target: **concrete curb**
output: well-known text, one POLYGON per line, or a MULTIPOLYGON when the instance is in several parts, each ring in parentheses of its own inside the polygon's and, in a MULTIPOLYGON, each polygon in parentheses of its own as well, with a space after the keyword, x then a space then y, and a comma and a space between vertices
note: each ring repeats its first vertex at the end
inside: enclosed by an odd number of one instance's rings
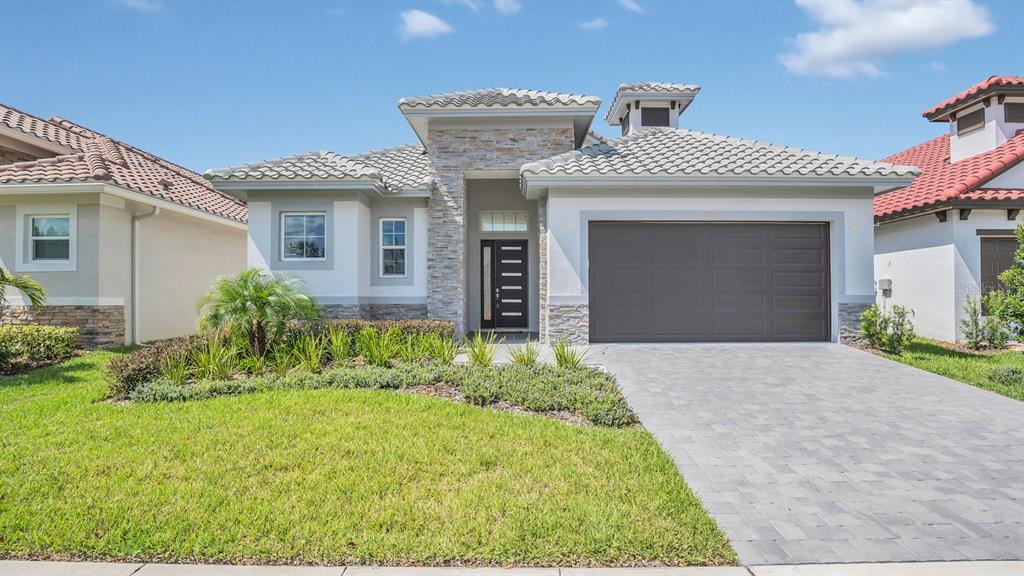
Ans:
POLYGON ((786 565, 734 567, 684 567, 616 568, 489 568, 340 566, 334 567, 312 566, 259 566, 135 563, 64 562, 7 560, 0 562, 0 576, 327 576, 652 576, 1021 576, 1024 572, 1024 561, 988 561, 786 565))

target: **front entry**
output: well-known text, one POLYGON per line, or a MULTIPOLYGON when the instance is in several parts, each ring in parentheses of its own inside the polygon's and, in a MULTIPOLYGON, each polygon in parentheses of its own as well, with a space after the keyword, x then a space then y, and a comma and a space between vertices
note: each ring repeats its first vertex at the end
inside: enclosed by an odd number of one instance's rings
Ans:
POLYGON ((481 240, 481 329, 526 329, 528 325, 528 240, 481 240))

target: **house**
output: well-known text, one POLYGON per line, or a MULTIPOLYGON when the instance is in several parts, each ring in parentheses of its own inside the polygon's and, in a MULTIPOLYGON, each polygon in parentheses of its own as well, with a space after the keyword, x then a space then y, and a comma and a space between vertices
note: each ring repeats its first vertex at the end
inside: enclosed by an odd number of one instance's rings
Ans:
POLYGON ((605 140, 589 131, 602 100, 593 96, 497 88, 400 99, 398 106, 419 142, 352 156, 315 152, 209 171, 205 174, 217 189, 247 199, 249 210, 248 265, 303 278, 310 293, 335 317, 428 317, 455 321, 458 332, 485 330, 537 332, 544 341, 564 338, 573 342, 730 341, 835 341, 856 327, 859 313, 874 301, 872 214, 873 195, 910 185, 918 169, 682 129, 679 121, 700 90, 695 84, 637 83, 620 85, 604 119, 621 130, 620 138, 605 140))
POLYGON ((922 115, 929 121, 948 125, 948 133, 888 157, 884 161, 918 166, 924 173, 909 186, 875 197, 875 265, 879 304, 906 306, 914 311, 913 321, 918 335, 954 342, 962 338, 960 322, 968 299, 997 288, 997 275, 1011 265, 1017 245, 1013 229, 1023 221, 1024 186, 1024 77, 993 76, 925 111, 922 115))
POLYGON ((216 190, 198 174, 139 149, 59 117, 46 120, 0 104, 0 267, 29 275, 43 285, 49 295, 46 307, 32 312, 15 293, 1 320, 10 323, 40 323, 78 326, 85 346, 111 346, 189 334, 196 330, 196 302, 218 275, 234 273, 244 268, 247 208, 242 201, 216 190))

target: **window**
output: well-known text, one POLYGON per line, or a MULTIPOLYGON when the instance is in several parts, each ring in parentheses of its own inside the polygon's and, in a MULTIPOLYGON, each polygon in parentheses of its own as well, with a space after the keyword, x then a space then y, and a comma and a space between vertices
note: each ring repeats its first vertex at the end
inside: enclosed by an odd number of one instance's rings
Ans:
POLYGON ((983 108, 963 115, 957 118, 957 135, 960 136, 973 132, 984 127, 985 121, 985 112, 983 108))
POLYGON ((1006 102, 1004 105, 1004 112, 1005 122, 1010 123, 1024 123, 1024 102, 1006 102))
POLYGON ((659 127, 666 127, 670 126, 669 116, 669 108, 641 108, 641 123, 644 126, 659 127))
POLYGON ((528 231, 529 212, 525 211, 480 211, 481 224, 481 232, 524 232, 528 231))
POLYGON ((71 242, 70 215, 35 215, 30 217, 30 238, 31 260, 35 262, 70 262, 71 242))
POLYGON ((406 219, 389 218, 380 220, 380 276, 385 277, 404 277, 406 273, 406 253, 407 249, 406 228, 406 219))
POLYGON ((324 260, 326 255, 326 213, 317 212, 315 213, 282 213, 282 241, 281 260, 324 260))

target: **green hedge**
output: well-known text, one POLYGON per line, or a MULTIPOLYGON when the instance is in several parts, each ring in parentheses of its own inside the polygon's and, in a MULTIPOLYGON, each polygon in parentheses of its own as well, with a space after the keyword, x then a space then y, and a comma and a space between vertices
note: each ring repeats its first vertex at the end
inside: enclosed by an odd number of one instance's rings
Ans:
POLYGON ((13 364, 38 364, 58 362, 71 357, 75 352, 79 335, 79 329, 74 327, 47 326, 41 325, 2 325, 0 329, 0 371, 8 370, 13 364))
POLYGON ((402 364, 392 368, 368 367, 345 367, 332 369, 319 374, 298 372, 282 377, 266 376, 239 380, 205 381, 189 384, 175 384, 163 378, 139 385, 128 396, 130 400, 141 402, 164 402, 200 400, 221 396, 285 389, 318 389, 331 388, 398 389, 421 385, 448 383, 458 388, 468 403, 484 406, 501 401, 535 412, 567 411, 577 414, 596 425, 617 427, 633 425, 636 419, 611 376, 593 369, 569 370, 546 365, 532 366, 503 365, 498 367, 444 366, 402 364))
POLYGON ((108 371, 111 380, 110 389, 112 397, 119 398, 125 397, 141 384, 157 380, 162 374, 166 361, 170 358, 188 353, 200 344, 206 341, 206 337, 198 336, 190 336, 164 340, 146 345, 130 353, 113 356, 108 365, 108 371))

